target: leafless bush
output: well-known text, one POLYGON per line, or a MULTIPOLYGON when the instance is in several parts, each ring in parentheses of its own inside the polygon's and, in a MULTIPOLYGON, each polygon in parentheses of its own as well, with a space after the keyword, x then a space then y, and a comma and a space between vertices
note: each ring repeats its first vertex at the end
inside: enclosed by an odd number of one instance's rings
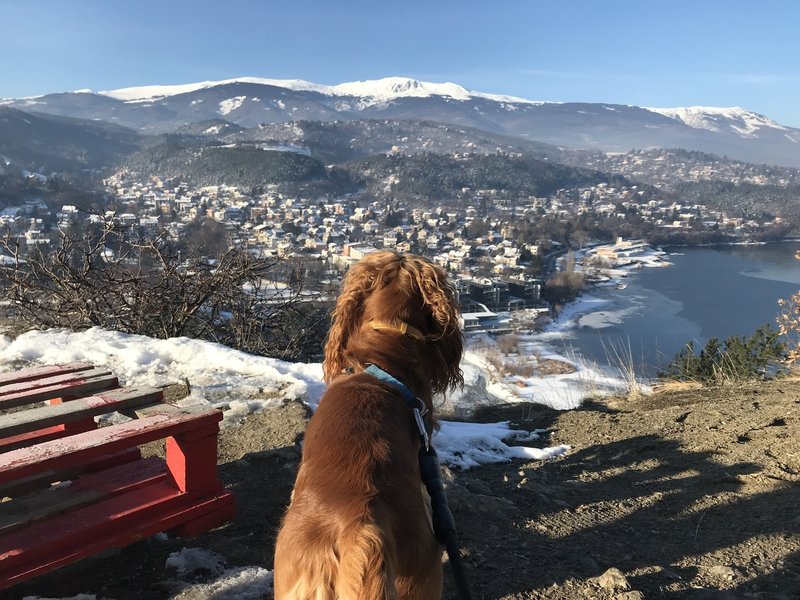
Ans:
POLYGON ((517 353, 519 350, 518 346, 519 344, 519 337, 513 334, 507 334, 505 335, 501 335, 496 338, 496 343, 499 350, 506 355, 513 353, 517 353))
POLYGON ((159 338, 186 336, 214 341, 252 353, 299 360, 315 353, 325 328, 326 310, 312 302, 301 302, 302 281, 276 283, 274 274, 287 271, 283 259, 255 255, 240 249, 230 249, 211 259, 196 253, 187 255, 162 237, 149 240, 130 241, 126 232, 108 223, 80 232, 66 230, 52 248, 34 248, 22 255, 22 248, 15 237, 7 235, 0 241, 0 250, 7 257, 0 265, 0 275, 5 282, 4 293, 22 320, 37 328, 63 327, 76 330, 96 326, 159 338))
MULTIPOLYGON (((777 317, 778 327, 778 331, 785 341, 786 345, 787 363, 796 363, 800 357, 800 290, 787 299, 779 299, 778 303, 780 307, 779 313, 777 317)), ((800 260, 800 252, 796 252, 795 258, 800 260)))
MULTIPOLYGON (((537 372, 536 367, 528 357, 520 356, 509 358, 508 353, 502 350, 499 343, 501 338, 497 338, 496 344, 490 345, 480 348, 479 352, 484 358, 487 363, 492 366, 497 374, 501 376, 515 375, 521 377, 533 377, 537 372)), ((503 337, 517 337, 515 336, 500 336, 503 337)), ((516 339, 515 348, 518 341, 516 339)))

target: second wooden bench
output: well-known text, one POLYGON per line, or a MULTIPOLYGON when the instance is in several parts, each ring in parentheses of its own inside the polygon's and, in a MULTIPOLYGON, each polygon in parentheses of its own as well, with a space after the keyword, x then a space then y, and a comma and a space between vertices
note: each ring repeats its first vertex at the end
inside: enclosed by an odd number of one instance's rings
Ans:
POLYGON ((196 536, 232 518, 234 512, 233 495, 223 488, 217 477, 217 435, 222 412, 206 406, 180 408, 163 402, 162 390, 146 386, 119 388, 112 373, 80 362, 68 365, 38 368, 0 376, 0 408, 14 408, 0 415, 0 589, 4 588, 111 547, 119 547, 166 530, 185 536, 196 536), (152 457, 143 458, 137 446, 165 438, 166 458, 152 457), (135 418, 129 421, 97 428, 95 417, 116 411, 135 418), (45 399, 56 404, 35 406, 45 399))

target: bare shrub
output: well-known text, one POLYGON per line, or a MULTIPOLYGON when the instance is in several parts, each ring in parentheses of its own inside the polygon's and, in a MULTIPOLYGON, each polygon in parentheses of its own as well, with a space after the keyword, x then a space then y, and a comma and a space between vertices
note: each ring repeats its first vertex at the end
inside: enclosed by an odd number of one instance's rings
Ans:
POLYGON ((512 374, 524 378, 530 378, 537 374, 537 367, 528 361, 523 361, 521 362, 514 362, 508 365, 508 371, 512 374))
POLYGON ((37 246, 24 255, 18 240, 7 234, 0 242, 0 250, 7 257, 0 265, 0 276, 5 282, 3 293, 23 321, 36 328, 62 327, 76 330, 99 326, 123 332, 161 338, 188 336, 217 342, 252 353, 300 360, 318 351, 322 333, 326 330, 326 310, 320 305, 301 301, 302 282, 275 283, 273 275, 284 267, 282 259, 255 255, 241 249, 231 248, 212 258, 182 250, 162 237, 130 241, 128 230, 106 223, 95 225, 82 232, 64 230, 52 249, 37 246))
POLYGON ((585 285, 585 274, 581 271, 576 271, 574 255, 569 252, 564 262, 564 268, 546 281, 542 292, 542 296, 553 304, 560 304, 571 301, 580 294, 585 285))
POLYGON ((506 369, 505 365, 505 361, 502 355, 496 346, 487 346, 482 353, 486 361, 495 369, 498 374, 504 374, 506 369))
MULTIPOLYGON (((800 290, 787 299, 782 299, 778 300, 780 311, 777 318, 778 326, 778 332, 782 337, 785 343, 787 358, 787 362, 792 363, 797 361, 800 356, 800 290)), ((800 260, 800 252, 796 252, 795 258, 800 260)))
POLYGON ((499 335, 496 339, 497 348, 506 355, 519 352, 519 337, 513 334, 499 335))

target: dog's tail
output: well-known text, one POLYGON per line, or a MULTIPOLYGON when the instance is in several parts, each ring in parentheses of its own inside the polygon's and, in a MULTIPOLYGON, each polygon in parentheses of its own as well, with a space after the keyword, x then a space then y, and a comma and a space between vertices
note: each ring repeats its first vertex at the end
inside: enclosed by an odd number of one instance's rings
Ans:
POLYGON ((394 579, 391 569, 391 562, 388 558, 385 537, 374 523, 360 522, 352 525, 340 539, 339 551, 340 563, 336 586, 337 599, 346 600, 395 600, 397 597, 394 585, 394 579))

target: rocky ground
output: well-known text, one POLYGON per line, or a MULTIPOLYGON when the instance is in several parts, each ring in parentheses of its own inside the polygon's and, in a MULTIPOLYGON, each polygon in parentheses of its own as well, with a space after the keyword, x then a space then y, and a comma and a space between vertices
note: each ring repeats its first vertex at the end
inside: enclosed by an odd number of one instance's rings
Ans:
MULTIPOLYGON (((549 462, 516 462, 449 474, 449 498, 461 535, 465 563, 476 599, 622 599, 653 598, 797 600, 800 590, 800 382, 785 380, 764 384, 750 384, 705 390, 659 392, 637 400, 592 400, 578 410, 558 413, 536 405, 512 405, 482 410, 477 420, 510 420, 523 429, 547 428, 552 432, 542 445, 571 444, 569 455, 549 462)), ((211 578, 203 569, 181 577, 164 564, 169 554, 187 546, 211 549, 226 557, 228 566, 258 565, 271 569, 275 533, 291 490, 299 458, 298 446, 309 415, 299 403, 288 403, 277 409, 255 415, 220 434, 220 476, 237 497, 237 517, 231 523, 191 541, 155 538, 72 565, 1 594, 0 599, 40 597, 72 597, 82 593, 119 600, 175 598, 201 600, 184 589, 188 582, 211 578)), ((445 598, 455 598, 449 578, 445 598)))

